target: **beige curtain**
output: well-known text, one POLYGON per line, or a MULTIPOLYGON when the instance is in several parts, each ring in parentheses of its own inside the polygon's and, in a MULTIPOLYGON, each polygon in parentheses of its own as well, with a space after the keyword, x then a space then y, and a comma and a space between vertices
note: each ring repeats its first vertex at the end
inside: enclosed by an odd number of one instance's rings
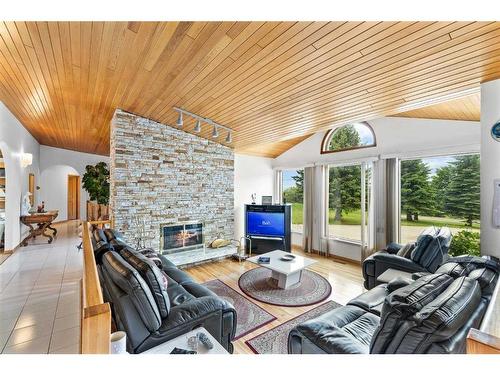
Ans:
POLYGON ((282 171, 280 170, 274 170, 274 187, 273 198, 273 202, 277 204, 282 204, 283 200, 282 198, 283 193, 282 186, 282 171))
POLYGON ((304 182, 303 237, 303 247, 304 251, 309 252, 315 251, 326 254, 327 252, 327 239, 328 235, 326 225, 326 215, 328 204, 328 199, 326 191, 326 182, 328 167, 321 165, 320 166, 308 167, 304 168, 304 182))

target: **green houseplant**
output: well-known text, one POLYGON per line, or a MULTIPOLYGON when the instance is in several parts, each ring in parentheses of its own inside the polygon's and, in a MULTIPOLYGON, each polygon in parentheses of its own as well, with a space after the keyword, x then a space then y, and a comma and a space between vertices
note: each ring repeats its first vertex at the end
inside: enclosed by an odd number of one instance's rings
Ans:
POLYGON ((454 235, 450 246, 449 253, 451 256, 468 255, 480 256, 480 233, 469 230, 461 230, 454 235))
POLYGON ((93 217, 87 212, 88 219, 93 220, 101 218, 104 210, 107 212, 107 207, 101 207, 108 205, 109 201, 110 188, 109 187, 109 170, 107 164, 104 162, 100 162, 95 165, 87 165, 86 170, 83 176, 82 181, 83 188, 86 190, 89 195, 90 201, 94 201, 98 207, 96 207, 97 213, 97 217, 93 217))

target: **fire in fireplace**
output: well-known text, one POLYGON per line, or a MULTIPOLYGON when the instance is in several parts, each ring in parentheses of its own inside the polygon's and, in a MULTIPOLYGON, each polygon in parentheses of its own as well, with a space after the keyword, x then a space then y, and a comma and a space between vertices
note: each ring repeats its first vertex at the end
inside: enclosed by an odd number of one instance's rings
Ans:
POLYGON ((160 225, 160 248, 163 254, 170 254, 193 249, 204 247, 203 236, 203 224, 199 222, 194 223, 185 223, 169 225, 160 225))

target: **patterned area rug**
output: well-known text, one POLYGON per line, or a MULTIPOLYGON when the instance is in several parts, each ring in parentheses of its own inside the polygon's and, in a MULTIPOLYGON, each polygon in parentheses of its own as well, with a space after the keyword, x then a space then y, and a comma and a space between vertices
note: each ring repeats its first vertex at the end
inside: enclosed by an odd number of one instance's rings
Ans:
POLYGON ((235 340, 240 338, 272 321, 276 319, 276 317, 272 315, 218 279, 216 279, 204 283, 203 285, 215 293, 220 297, 226 300, 232 304, 237 312, 237 325, 236 329, 235 340))
POLYGON ((289 333, 294 327, 303 322, 316 317, 328 311, 332 310, 341 306, 341 305, 334 301, 330 301, 313 309, 274 328, 246 341, 246 344, 257 354, 288 354, 288 339, 289 333))
POLYGON ((248 271, 241 276, 239 280, 239 286, 242 291, 250 297, 262 302, 274 305, 283 306, 305 306, 318 303, 326 299, 331 293, 331 285, 324 277, 314 272, 307 270, 302 271, 301 281, 288 289, 284 289, 278 288, 276 279, 271 278, 272 271, 266 268, 260 267, 248 271))

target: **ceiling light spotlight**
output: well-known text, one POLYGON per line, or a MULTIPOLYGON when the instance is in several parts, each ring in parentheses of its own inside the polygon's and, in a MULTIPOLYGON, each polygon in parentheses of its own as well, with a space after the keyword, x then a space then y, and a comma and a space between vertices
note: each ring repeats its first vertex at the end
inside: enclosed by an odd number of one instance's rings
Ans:
POLYGON ((183 125, 183 113, 179 111, 179 115, 176 123, 178 125, 176 126, 182 127, 183 125))
POLYGON ((200 120, 197 120, 194 128, 194 131, 198 133, 201 131, 201 124, 200 120))
POLYGON ((212 136, 213 138, 217 138, 219 135, 217 125, 214 125, 213 132, 212 131, 212 136))
POLYGON ((230 131, 228 131, 226 138, 226 143, 231 143, 232 141, 232 132, 230 131))

